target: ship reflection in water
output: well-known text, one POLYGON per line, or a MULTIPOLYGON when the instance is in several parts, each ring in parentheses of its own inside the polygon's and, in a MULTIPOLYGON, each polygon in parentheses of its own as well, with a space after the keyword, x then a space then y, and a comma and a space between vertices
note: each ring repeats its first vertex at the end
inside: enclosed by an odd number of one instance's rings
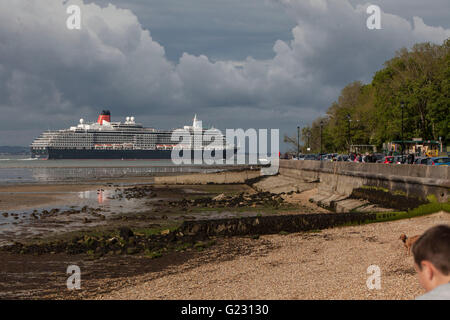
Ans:
POLYGON ((96 200, 99 205, 106 204, 108 204, 112 198, 115 194, 115 190, 105 190, 101 189, 96 191, 92 190, 84 191, 78 193, 80 199, 85 200, 96 200))
POLYGON ((155 201, 157 198, 150 200, 147 198, 129 198, 122 196, 123 188, 111 188, 105 187, 105 189, 89 190, 77 192, 79 201, 77 206, 81 208, 84 207, 95 208, 93 209, 99 208, 102 210, 102 214, 107 216, 116 213, 143 212, 148 211, 152 207, 148 201, 155 201))

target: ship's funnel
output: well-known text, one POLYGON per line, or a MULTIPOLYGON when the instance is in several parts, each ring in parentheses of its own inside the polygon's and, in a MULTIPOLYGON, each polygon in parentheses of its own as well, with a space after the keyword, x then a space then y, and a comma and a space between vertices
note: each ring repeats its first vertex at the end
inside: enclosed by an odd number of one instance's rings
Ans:
POLYGON ((103 110, 99 116, 98 119, 97 123, 102 124, 103 124, 103 121, 111 122, 110 115, 110 111, 108 110, 103 110))

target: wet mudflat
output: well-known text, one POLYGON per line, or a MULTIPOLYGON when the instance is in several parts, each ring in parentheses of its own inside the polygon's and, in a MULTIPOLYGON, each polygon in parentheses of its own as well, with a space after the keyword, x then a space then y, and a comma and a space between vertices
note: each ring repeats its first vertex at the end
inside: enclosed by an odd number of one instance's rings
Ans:
POLYGON ((1 192, 28 197, 32 203, 34 197, 44 194, 63 202, 44 202, 42 206, 25 206, 19 201, 16 205, 22 209, 13 209, 13 195, 9 199, 9 210, 1 210, 0 239, 4 245, 0 251, 0 298, 33 298, 54 297, 79 298, 102 294, 103 290, 97 283, 108 278, 109 287, 114 287, 115 278, 120 279, 121 284, 128 277, 147 273, 157 275, 168 270, 172 266, 189 262, 190 268, 206 261, 229 259, 238 254, 252 250, 254 239, 248 239, 249 245, 232 245, 225 239, 205 238, 173 233, 183 221, 233 217, 240 217, 277 214, 281 212, 311 212, 311 208, 291 204, 278 195, 257 192, 248 185, 181 185, 169 186, 146 184, 133 185, 112 183, 105 184, 28 186, 17 186, 1 192), (73 264, 78 265, 83 270, 83 278, 86 291, 73 293, 66 289, 67 267, 73 264), (130 229, 130 235, 123 235, 123 229, 130 229), (205 252, 215 252, 205 258, 205 252), (198 255, 203 257, 195 261, 198 255))
POLYGON ((0 245, 9 244, 15 241, 36 240, 47 237, 86 229, 116 227, 123 225, 146 226, 150 223, 154 226, 164 226, 179 223, 186 220, 225 218, 271 214, 284 210, 288 211, 297 210, 306 213, 312 211, 299 205, 288 204, 278 195, 257 192, 247 185, 195 185, 187 186, 137 185, 133 186, 109 183, 102 185, 18 186, 8 191, 0 190, 0 195, 7 199, 9 210, 0 210, 0 245), (41 205, 28 205, 24 207, 24 197, 32 203, 36 197, 41 200, 42 194, 53 199, 41 205), (20 209, 12 209, 15 201, 20 209), (19 194, 21 199, 15 199, 19 194))

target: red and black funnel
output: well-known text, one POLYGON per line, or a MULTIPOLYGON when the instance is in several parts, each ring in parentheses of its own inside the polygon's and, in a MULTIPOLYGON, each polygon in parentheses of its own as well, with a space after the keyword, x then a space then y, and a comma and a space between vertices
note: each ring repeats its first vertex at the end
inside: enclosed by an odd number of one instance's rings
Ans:
POLYGON ((99 116, 98 119, 97 123, 102 124, 103 124, 103 121, 111 122, 111 120, 110 111, 108 110, 103 110, 99 116))

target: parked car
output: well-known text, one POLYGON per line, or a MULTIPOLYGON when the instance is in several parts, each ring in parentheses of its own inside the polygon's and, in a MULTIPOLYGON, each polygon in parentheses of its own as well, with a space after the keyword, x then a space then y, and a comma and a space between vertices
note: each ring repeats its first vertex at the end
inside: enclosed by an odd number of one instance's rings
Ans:
POLYGON ((317 156, 313 154, 306 154, 304 158, 304 160, 317 160, 317 156))
POLYGON ((292 156, 291 160, 304 160, 304 156, 306 155, 301 154, 297 157, 298 156, 292 156))
POLYGON ((342 155, 338 155, 336 158, 336 161, 349 161, 349 156, 344 154, 340 154, 342 155))
POLYGON ((433 158, 428 158, 427 164, 430 165, 438 166, 441 165, 450 165, 450 158, 448 157, 431 157, 433 158))
POLYGON ((383 163, 385 155, 384 157, 384 154, 380 153, 375 153, 374 156, 376 159, 376 161, 374 162, 379 163, 383 163))
POLYGON ((426 165, 428 161, 428 157, 417 157, 414 162, 414 164, 419 164, 426 165))
POLYGON ((394 156, 393 163, 398 164, 402 164, 406 163, 406 156, 394 156))
POLYGON ((387 156, 384 158, 384 162, 382 163, 389 164, 390 164, 394 162, 394 156, 387 156))

